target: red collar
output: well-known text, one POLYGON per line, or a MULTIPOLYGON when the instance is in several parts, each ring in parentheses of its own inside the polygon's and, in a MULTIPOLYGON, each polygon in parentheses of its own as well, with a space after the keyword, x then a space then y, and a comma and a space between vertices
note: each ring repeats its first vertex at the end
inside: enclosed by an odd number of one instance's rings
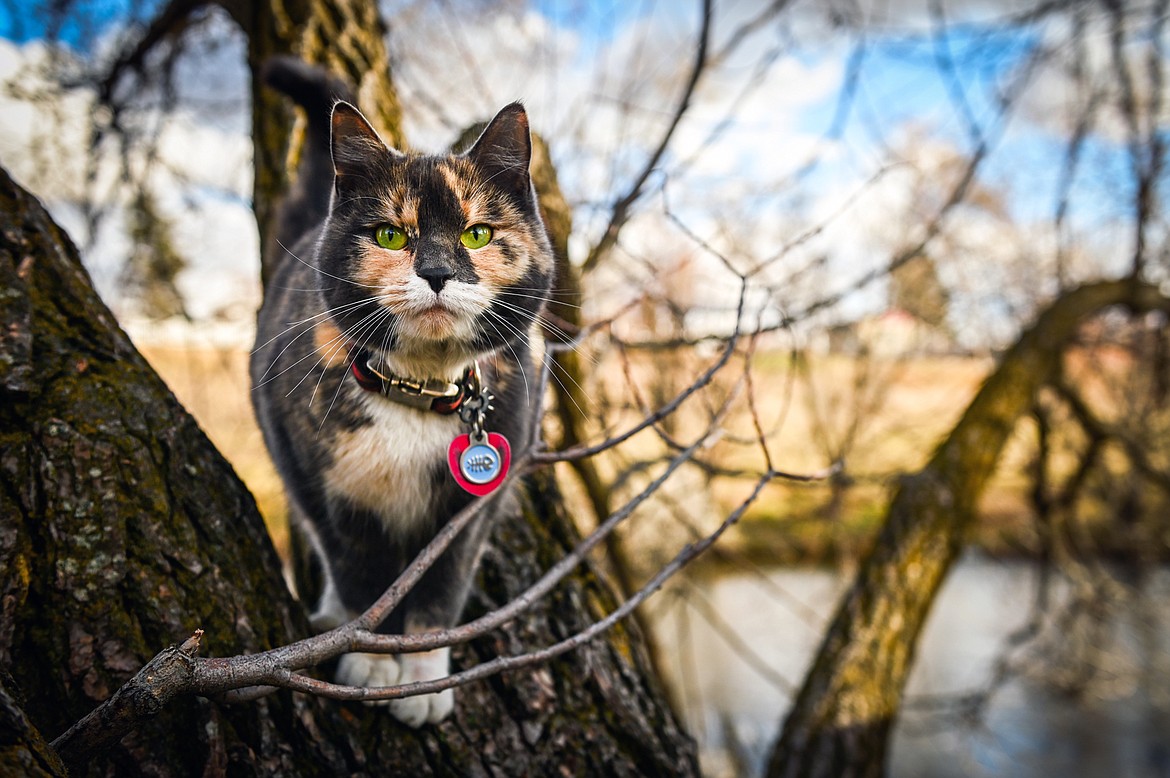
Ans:
POLYGON ((351 372, 359 386, 367 391, 379 393, 392 401, 413 407, 446 415, 454 413, 461 407, 466 399, 479 393, 482 387, 478 363, 474 363, 468 367, 458 382, 452 382, 442 379, 412 379, 377 370, 370 365, 371 355, 367 350, 359 350, 351 363, 351 372))

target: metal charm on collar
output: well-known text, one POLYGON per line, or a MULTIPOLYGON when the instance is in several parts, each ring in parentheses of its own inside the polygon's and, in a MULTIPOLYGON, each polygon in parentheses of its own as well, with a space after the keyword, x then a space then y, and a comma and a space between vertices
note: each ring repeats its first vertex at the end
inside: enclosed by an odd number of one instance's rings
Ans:
POLYGON ((478 496, 489 494, 497 488, 507 475, 511 455, 509 442, 503 435, 495 432, 484 432, 487 413, 494 409, 491 405, 492 394, 482 383, 477 365, 469 372, 468 395, 459 409, 460 419, 470 427, 470 432, 458 436, 451 442, 448 452, 448 463, 453 477, 464 490, 478 496))

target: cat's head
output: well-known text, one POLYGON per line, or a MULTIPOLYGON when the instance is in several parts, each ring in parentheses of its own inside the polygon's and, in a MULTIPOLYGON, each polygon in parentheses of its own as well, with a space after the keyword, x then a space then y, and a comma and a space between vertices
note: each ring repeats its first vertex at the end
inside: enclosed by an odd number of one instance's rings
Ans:
POLYGON ((341 101, 333 109, 331 146, 335 175, 332 202, 316 254, 325 302, 334 320, 352 343, 381 355, 390 367, 406 373, 455 374, 473 359, 527 337, 548 293, 555 266, 529 175, 531 144, 526 113, 518 103, 502 108, 466 154, 436 156, 404 154, 386 145, 356 108, 341 101))

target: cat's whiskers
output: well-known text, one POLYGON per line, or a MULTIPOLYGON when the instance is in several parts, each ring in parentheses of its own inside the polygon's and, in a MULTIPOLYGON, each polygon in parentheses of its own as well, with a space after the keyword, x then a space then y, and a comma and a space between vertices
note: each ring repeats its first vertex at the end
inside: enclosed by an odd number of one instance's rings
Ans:
MULTIPOLYGON (((378 302, 376 298, 369 298, 333 308, 321 314, 291 324, 280 333, 267 341, 264 346, 268 345, 294 328, 305 324, 309 325, 292 339, 273 357, 265 371, 255 383, 254 388, 262 386, 287 372, 315 352, 308 354, 274 375, 269 376, 273 368, 278 363, 285 352, 307 333, 314 332, 317 324, 336 313, 351 311, 365 305, 378 302)), ((253 351, 258 351, 262 346, 253 351)))
MULTIPOLYGON (((502 307, 519 313, 532 315, 534 323, 539 323, 546 332, 560 345, 566 346, 575 351, 592 363, 597 364, 593 358, 581 350, 581 346, 575 342, 574 336, 563 326, 563 322, 544 313, 531 314, 525 308, 509 303, 504 300, 497 298, 496 302, 502 307)), ((545 300, 545 298, 534 295, 520 295, 501 293, 499 297, 508 296, 519 297, 525 299, 545 300)))
POLYGON ((555 297, 558 293, 571 293, 575 297, 582 297, 583 295, 580 289, 571 289, 567 287, 552 287, 548 288, 540 287, 530 287, 515 285, 511 285, 508 289, 523 291, 532 291, 541 292, 543 296, 550 300, 555 297))
MULTIPOLYGON (((333 346, 334 342, 343 345, 349 341, 344 334, 340 332, 320 347, 311 351, 276 374, 269 376, 271 370, 279 361, 281 356, 302 337, 309 332, 313 332, 316 324, 335 314, 354 310, 365 305, 381 303, 386 297, 365 298, 335 307, 292 324, 282 332, 267 341, 266 345, 295 327, 306 323, 310 325, 285 345, 270 363, 268 368, 254 386, 259 387, 287 373, 317 353, 318 358, 285 396, 290 396, 323 361, 331 361, 338 347, 333 346), (320 354, 321 349, 332 349, 327 355, 320 354)), ((379 305, 379 309, 365 315, 356 325, 359 330, 364 330, 371 318, 376 316, 383 307, 379 305)), ((310 400, 310 406, 315 396, 315 390, 310 400)), ((318 386, 324 374, 322 370, 322 377, 318 379, 318 386)))
POLYGON ((383 356, 389 353, 391 349, 391 344, 392 338, 397 340, 401 319, 395 318, 390 327, 386 328, 383 335, 380 352, 383 356))
MULTIPOLYGON (((580 406, 573 397, 573 392, 557 374, 555 368, 556 364, 554 360, 550 369, 550 374, 564 390, 578 410, 583 415, 587 415, 587 411, 580 406)), ((583 386, 580 385, 572 375, 562 370, 565 374, 573 383, 583 396, 588 397, 588 394, 583 386)), ((571 349, 575 351, 581 356, 596 363, 596 359, 591 357, 578 345, 572 345, 571 349)), ((498 313, 491 311, 492 316, 511 327, 512 325, 500 317, 498 313)), ((531 312, 516 308, 517 312, 530 314, 531 312)), ((500 301, 501 305, 507 307, 507 304, 500 301)), ((494 329, 498 332, 500 331, 492 325, 494 329)), ((546 354, 546 359, 549 358, 546 354)))
POLYGON ((567 378, 579 391, 580 395, 588 401, 592 401, 592 397, 584 387, 567 371, 563 369, 558 370, 558 364, 550 352, 546 351, 542 355, 542 364, 550 376, 562 389, 564 394, 577 410, 582 417, 589 417, 589 411, 581 406, 576 400, 573 390, 563 379, 567 378))
POLYGON ((496 303, 501 307, 519 314, 527 318, 533 323, 540 323, 545 329, 558 334, 557 341, 567 346, 592 362, 592 358, 584 352, 579 344, 575 343, 573 338, 555 321, 544 315, 497 298, 496 303))
POLYGON ((597 357, 588 352, 578 340, 564 329, 559 323, 542 314, 533 314, 529 311, 501 300, 496 301, 502 307, 522 314, 533 316, 533 320, 540 324, 554 336, 558 345, 567 347, 584 359, 591 365, 595 366, 599 364, 597 357))
MULTIPOLYGON (((314 401, 318 390, 335 356, 343 350, 349 348, 351 340, 347 334, 339 330, 337 334, 323 343, 312 353, 316 353, 318 357, 314 363, 289 391, 285 396, 289 396, 324 362, 326 367, 321 370, 307 404, 311 407, 314 401)), ((372 324, 372 320, 376 318, 378 312, 374 311, 363 317, 355 328, 355 331, 360 332, 372 324)))
MULTIPOLYGON (((364 299, 337 306, 301 320, 288 323, 284 329, 263 343, 254 347, 251 354, 255 354, 296 327, 307 324, 314 325, 331 317, 338 313, 349 311, 370 303, 372 298, 364 298, 364 299)), ((274 364, 289 346, 287 346, 272 360, 274 364)), ((307 332, 312 330, 312 325, 296 337, 298 338, 307 332)), ((266 371, 261 380, 268 375, 266 371)))
MULTIPOLYGON (((359 344, 359 348, 355 349, 346 371, 338 382, 329 405, 318 427, 317 433, 319 436, 345 385, 345 374, 352 370, 354 364, 369 344, 368 338, 359 344)), ((376 330, 383 320, 392 316, 392 312, 386 308, 380 309, 381 318, 375 315, 371 334, 376 330)), ((397 325, 395 320, 387 330, 387 337, 393 332, 397 325)))
MULTIPOLYGON (((492 317, 498 320, 503 324, 507 326, 507 322, 495 312, 488 309, 487 312, 488 316, 483 320, 500 336, 508 350, 512 355, 524 383, 526 404, 531 406, 532 400, 527 375, 526 367, 521 360, 512 345, 512 340, 506 337, 492 321, 492 317)), ((523 337, 524 333, 516 333, 523 337)))
MULTIPOLYGON (((512 297, 523 299, 530 299, 544 302, 548 300, 548 296, 543 294, 525 294, 514 291, 517 287, 511 287, 497 292, 497 296, 512 297)), ((565 307, 579 309, 581 306, 565 303, 559 303, 565 307)))
MULTIPOLYGON (((353 356, 338 382, 329 405, 323 415, 317 430, 319 436, 326 421, 334 408, 344 386, 346 376, 370 342, 368 335, 358 342, 358 347, 352 351, 353 356)), ((355 335, 374 334, 378 329, 384 320, 392 316, 392 312, 385 307, 381 307, 363 321, 365 323, 355 335)), ((318 381, 318 386, 314 388, 314 398, 321 381, 324 377, 326 371, 322 371, 321 377, 318 381)))
MULTIPOLYGON (((588 418, 590 414, 588 410, 584 408, 577 401, 571 387, 566 384, 564 379, 558 373, 558 364, 551 354, 546 351, 542 354, 542 365, 551 377, 563 389, 563 395, 567 397, 582 417, 588 418)), ((592 401, 592 397, 582 385, 569 373, 563 369, 559 371, 579 390, 581 396, 588 401, 592 401)))
POLYGON ((348 346, 348 340, 342 335, 338 335, 333 340, 326 344, 327 353, 320 355, 317 360, 290 391, 289 395, 314 372, 321 363, 325 362, 326 367, 320 370, 307 404, 311 408, 315 400, 318 391, 326 375, 335 355, 348 346))
POLYGON ((357 287, 371 289, 377 289, 378 287, 331 274, 323 270, 315 264, 304 260, 289 249, 284 244, 277 241, 281 248, 298 262, 303 265, 312 269, 319 274, 357 287))
MULTIPOLYGON (((315 355, 318 357, 305 373, 290 390, 286 393, 286 397, 290 396, 321 363, 325 362, 327 366, 339 349, 346 346, 350 340, 340 329, 338 333, 315 349, 309 352, 303 357, 287 367, 280 375, 286 373, 297 365, 315 355), (324 349, 328 353, 321 353, 324 349)), ((358 330, 364 329, 370 319, 376 316, 377 310, 361 318, 357 326, 358 330)), ((311 407, 315 393, 310 398, 309 403, 311 407)), ((323 377, 325 370, 321 370, 323 377)))

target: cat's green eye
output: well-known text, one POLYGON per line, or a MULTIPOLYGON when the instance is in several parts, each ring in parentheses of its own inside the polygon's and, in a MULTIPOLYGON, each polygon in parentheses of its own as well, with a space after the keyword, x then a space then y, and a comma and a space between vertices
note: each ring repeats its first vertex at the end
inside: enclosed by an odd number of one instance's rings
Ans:
POLYGON ((388 224, 383 224, 376 228, 374 234, 375 239, 379 246, 389 250, 402 250, 406 245, 408 240, 405 232, 399 227, 388 224))
POLYGON ((478 249, 487 245, 491 240, 493 235, 491 226, 484 224, 477 224, 469 227, 461 234, 461 241, 462 245, 469 249, 478 249))

